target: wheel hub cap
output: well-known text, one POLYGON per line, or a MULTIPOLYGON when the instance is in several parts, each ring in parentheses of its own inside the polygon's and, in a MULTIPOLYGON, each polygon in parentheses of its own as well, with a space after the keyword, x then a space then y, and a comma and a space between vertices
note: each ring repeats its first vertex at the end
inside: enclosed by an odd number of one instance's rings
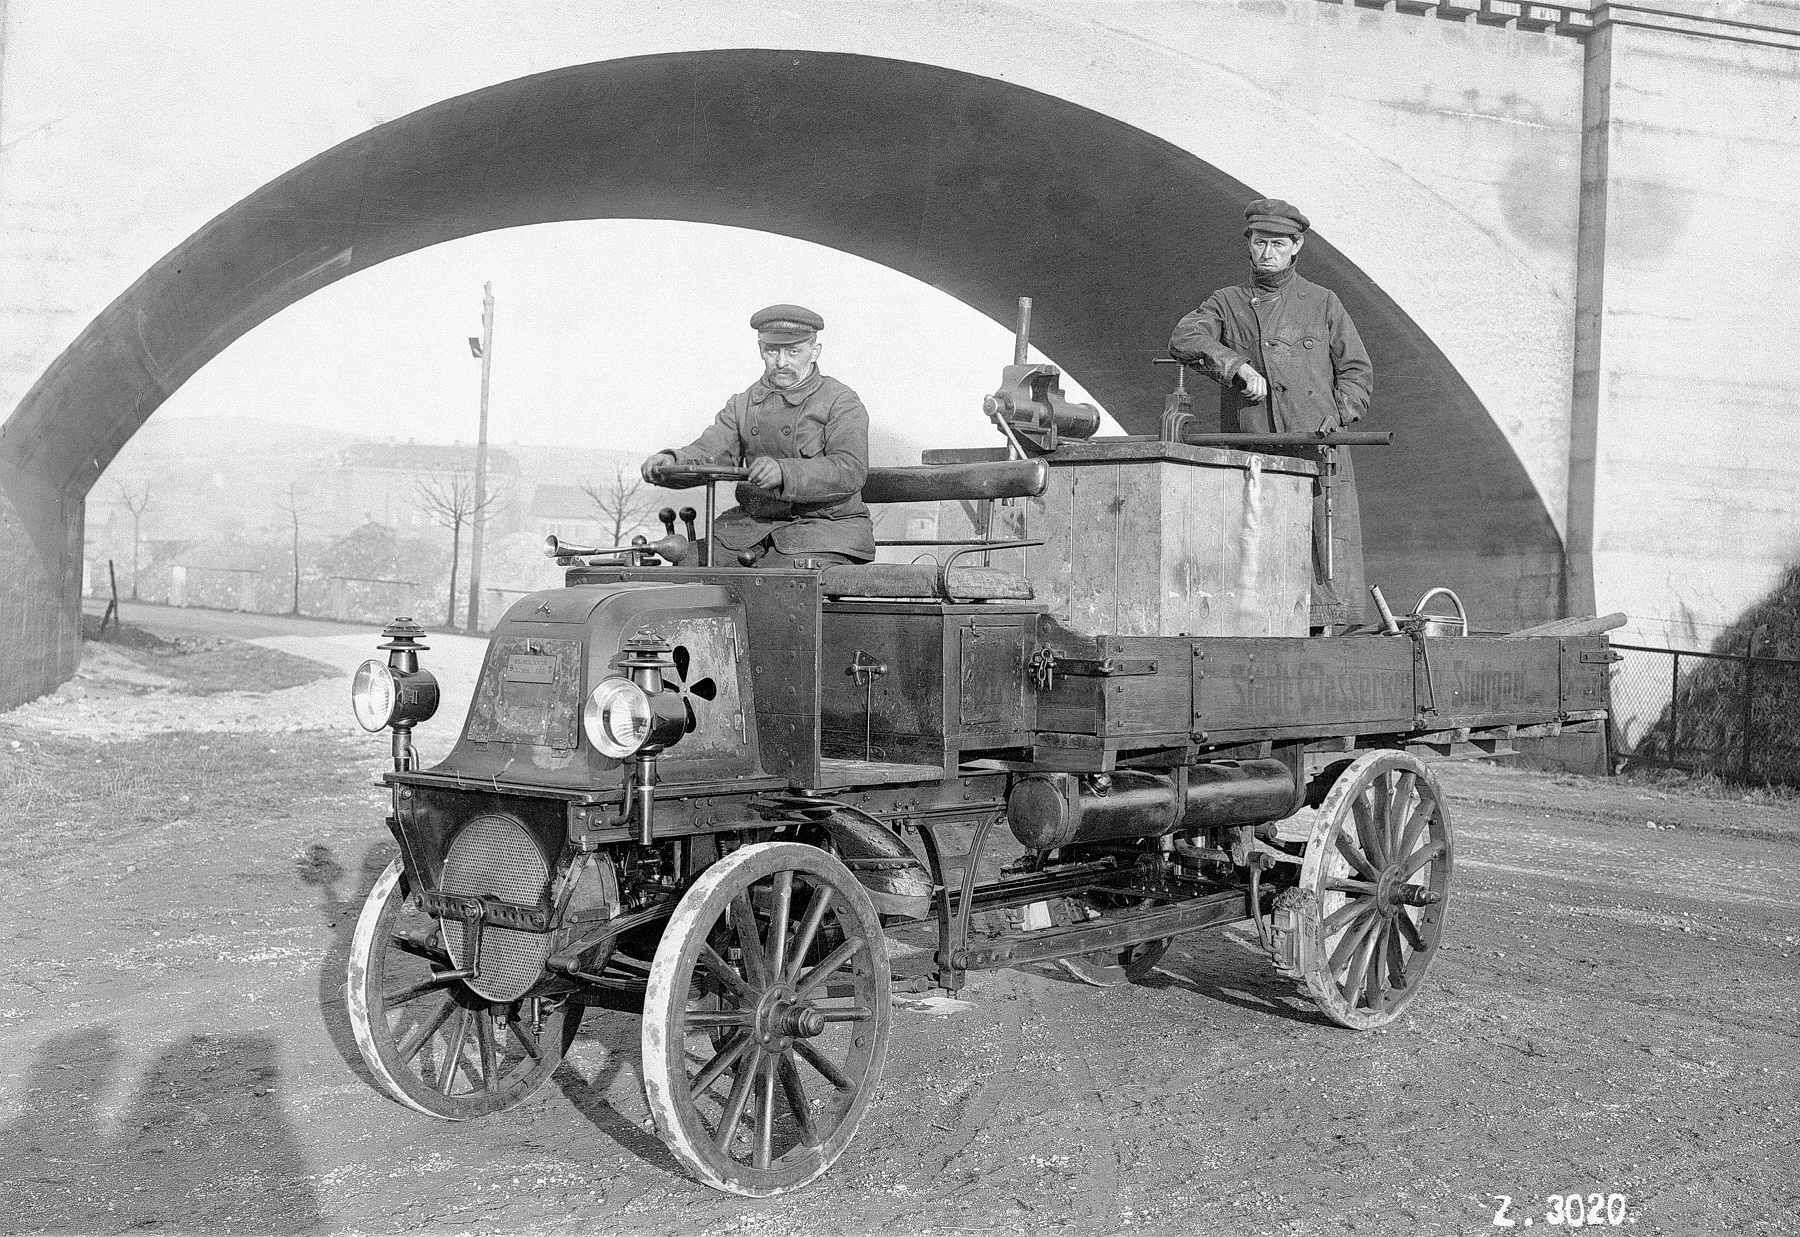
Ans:
POLYGON ((809 1001, 797 998, 791 986, 783 984, 768 989, 758 1003, 755 1013, 754 1033, 757 1040, 766 1048, 782 1048, 794 1038, 812 1038, 822 1033, 827 1025, 824 1014, 809 1001))

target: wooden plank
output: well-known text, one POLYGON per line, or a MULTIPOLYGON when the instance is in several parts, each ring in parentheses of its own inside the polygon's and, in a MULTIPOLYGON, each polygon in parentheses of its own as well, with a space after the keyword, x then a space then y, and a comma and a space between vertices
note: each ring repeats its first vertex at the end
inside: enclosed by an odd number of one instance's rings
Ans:
POLYGON ((1604 616, 1589 616, 1558 619, 1514 632, 1506 633, 1506 638, 1563 637, 1596 636, 1625 625, 1629 618, 1622 612, 1615 612, 1604 616))
POLYGON ((1559 712, 1560 641, 1495 637, 1444 637, 1425 640, 1416 683, 1416 704, 1420 715, 1430 714, 1434 721, 1451 718, 1486 718, 1494 721, 1552 717, 1559 712), (1422 670, 1427 660, 1431 669, 1428 682, 1422 670))
POLYGON ((1213 735, 1255 730, 1259 737, 1275 737, 1274 731, 1292 730, 1305 734, 1321 734, 1379 719, 1406 718, 1406 730, 1414 713, 1412 641, 1383 637, 1335 637, 1328 638, 1213 638, 1192 640, 1193 728, 1213 735))

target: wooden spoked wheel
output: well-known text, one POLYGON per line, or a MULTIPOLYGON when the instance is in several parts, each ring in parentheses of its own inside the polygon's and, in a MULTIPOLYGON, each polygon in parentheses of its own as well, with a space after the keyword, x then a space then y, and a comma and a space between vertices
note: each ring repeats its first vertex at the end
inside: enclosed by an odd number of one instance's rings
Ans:
POLYGON ((1443 929, 1453 870, 1452 834, 1447 810, 1436 779, 1420 760, 1400 751, 1366 753, 1347 767, 1332 786, 1320 810, 1305 851, 1300 888, 1307 893, 1301 970, 1308 993, 1328 1017, 1346 1027, 1366 1030, 1391 1022, 1415 999, 1438 948, 1443 929))
POLYGON ((735 1194, 764 1197, 796 1189, 819 1177, 847 1147, 872 1099, 883 1068, 890 1021, 890 975, 879 917, 868 895, 838 859, 800 842, 748 845, 710 866, 677 905, 651 967, 642 1026, 642 1060, 647 1097, 658 1131, 675 1155, 704 1183, 735 1194))
MULTIPOLYGON (((1058 959, 1056 964, 1078 980, 1098 987, 1113 987, 1142 980, 1152 972, 1172 943, 1172 937, 1058 959)), ((1104 909, 1091 898, 1078 895, 1051 899, 1048 905, 1051 922, 1058 927, 1074 925, 1102 918, 1104 909)))
POLYGON ((442 923, 424 912, 411 888, 401 859, 395 858, 374 885, 359 916, 348 960, 347 996, 350 1021, 362 1057, 381 1085, 397 1100, 421 1112, 449 1120, 466 1120, 516 1106, 549 1078, 563 1058, 579 1024, 581 1008, 563 999, 528 998, 509 1002, 490 1002, 450 975, 456 968, 444 943, 442 923))

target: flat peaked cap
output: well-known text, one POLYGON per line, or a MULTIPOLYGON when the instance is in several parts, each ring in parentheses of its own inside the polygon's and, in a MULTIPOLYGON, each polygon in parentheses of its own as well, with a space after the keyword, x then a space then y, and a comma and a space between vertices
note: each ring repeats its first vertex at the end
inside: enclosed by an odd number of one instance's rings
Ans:
POLYGON ((825 325, 821 316, 801 306, 790 304, 777 304, 758 311, 750 318, 750 324, 764 342, 795 343, 809 339, 825 325))
POLYGON ((1250 203, 1245 210, 1246 223, 1245 236, 1254 230, 1283 235, 1299 235, 1310 229, 1310 222, 1306 216, 1287 202, 1277 199, 1259 199, 1250 203))

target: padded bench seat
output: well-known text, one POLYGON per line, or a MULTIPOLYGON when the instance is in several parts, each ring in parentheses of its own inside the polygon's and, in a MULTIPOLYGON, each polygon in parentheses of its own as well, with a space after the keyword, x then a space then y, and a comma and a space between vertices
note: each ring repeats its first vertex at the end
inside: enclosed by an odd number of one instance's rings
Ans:
MULTIPOLYGON (((887 599, 917 599, 948 600, 940 596, 940 569, 933 564, 904 564, 872 563, 835 565, 822 569, 819 582, 824 595, 835 598, 856 597, 887 599)), ((948 586, 954 601, 1012 600, 1025 602, 1035 597, 1031 585, 1024 577, 994 568, 975 566, 953 566, 948 573, 948 586)))

